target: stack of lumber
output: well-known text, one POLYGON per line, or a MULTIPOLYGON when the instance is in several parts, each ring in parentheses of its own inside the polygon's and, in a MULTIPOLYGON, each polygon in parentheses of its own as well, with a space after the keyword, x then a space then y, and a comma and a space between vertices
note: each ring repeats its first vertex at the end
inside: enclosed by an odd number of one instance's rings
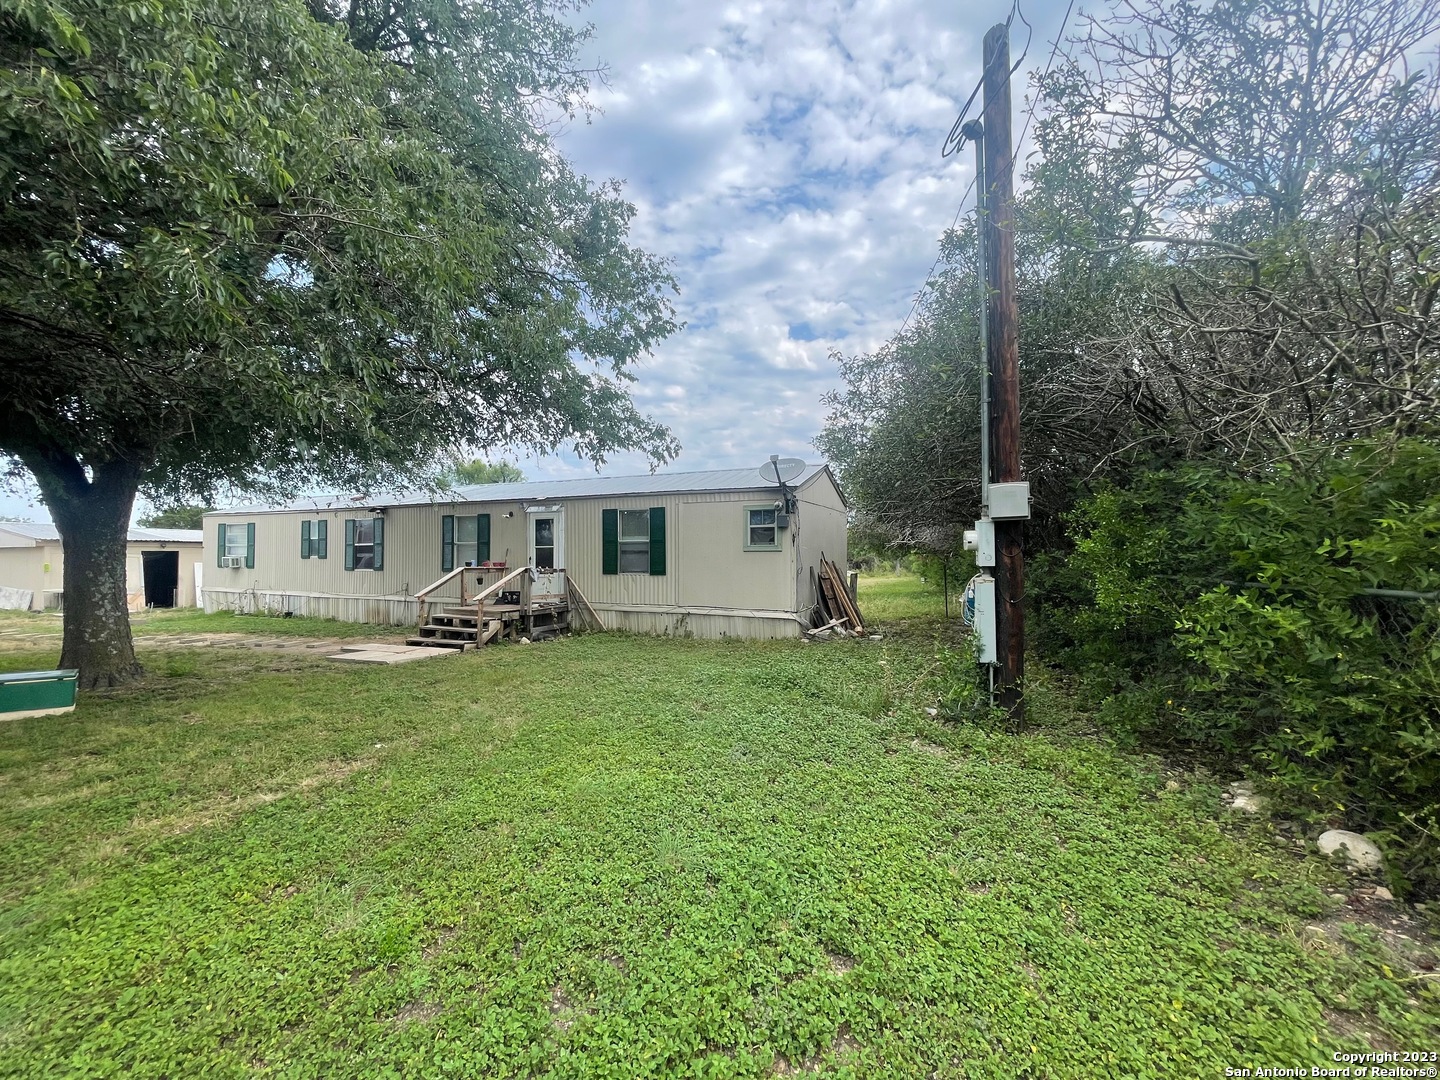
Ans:
POLYGON ((865 628, 857 605, 848 592, 844 574, 830 561, 822 555, 817 573, 819 602, 822 625, 809 632, 814 635, 829 633, 841 636, 858 636, 864 634, 865 628))

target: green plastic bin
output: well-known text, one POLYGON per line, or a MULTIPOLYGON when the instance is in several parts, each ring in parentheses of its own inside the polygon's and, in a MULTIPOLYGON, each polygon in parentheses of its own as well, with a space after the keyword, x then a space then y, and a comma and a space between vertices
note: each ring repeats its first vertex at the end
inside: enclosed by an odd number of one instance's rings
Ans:
POLYGON ((0 720, 67 713, 74 709, 78 674, 76 668, 59 670, 22 672, 0 674, 0 720))

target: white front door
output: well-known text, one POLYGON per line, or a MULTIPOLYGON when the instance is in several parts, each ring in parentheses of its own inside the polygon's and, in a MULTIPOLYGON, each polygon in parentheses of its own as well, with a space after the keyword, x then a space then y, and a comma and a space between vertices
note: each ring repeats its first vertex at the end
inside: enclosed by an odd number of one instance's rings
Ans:
POLYGON ((565 594, 564 565, 564 508, 558 507, 536 507, 527 509, 528 527, 528 563, 536 572, 536 578, 531 590, 533 596, 552 596, 565 594))

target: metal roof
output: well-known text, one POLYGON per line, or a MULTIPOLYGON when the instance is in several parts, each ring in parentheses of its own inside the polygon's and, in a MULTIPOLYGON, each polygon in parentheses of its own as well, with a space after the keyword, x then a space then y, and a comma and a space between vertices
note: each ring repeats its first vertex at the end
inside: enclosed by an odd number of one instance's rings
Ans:
MULTIPOLYGON (((404 492, 388 495, 307 497, 278 504, 246 506, 211 513, 217 515, 356 509, 412 505, 493 502, 544 502, 552 500, 590 497, 762 490, 775 488, 760 478, 758 468, 646 474, 637 476, 603 477, 492 484, 458 487, 446 492, 426 493, 404 492)), ((808 465, 788 486, 801 488, 829 467, 823 463, 808 465)))
MULTIPOLYGON (((203 543, 203 530, 152 529, 133 527, 128 530, 127 538, 128 542, 144 542, 155 543, 178 542, 203 543)), ((11 522, 0 522, 0 529, 33 539, 40 542, 52 542, 61 540, 58 528, 53 523, 11 522)))

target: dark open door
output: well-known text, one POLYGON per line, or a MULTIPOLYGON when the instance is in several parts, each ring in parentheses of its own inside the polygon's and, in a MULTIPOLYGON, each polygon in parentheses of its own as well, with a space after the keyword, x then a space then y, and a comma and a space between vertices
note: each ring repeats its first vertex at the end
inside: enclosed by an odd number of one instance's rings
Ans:
POLYGON ((179 551, 143 551, 142 557, 146 606, 169 608, 177 605, 179 579, 179 551))

